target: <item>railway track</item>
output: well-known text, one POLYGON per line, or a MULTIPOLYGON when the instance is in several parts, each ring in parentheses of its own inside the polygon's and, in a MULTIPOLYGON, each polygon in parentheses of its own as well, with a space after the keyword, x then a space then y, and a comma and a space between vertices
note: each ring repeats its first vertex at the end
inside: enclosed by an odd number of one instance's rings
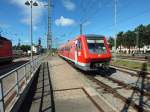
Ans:
POLYGON ((123 87, 128 88, 126 89, 131 89, 135 90, 135 91, 140 93, 143 92, 143 95, 149 97, 150 99, 150 92, 147 92, 149 91, 144 88, 144 89, 139 88, 141 87, 135 86, 132 84, 128 84, 114 78, 110 77, 104 77, 107 79, 115 83, 117 83, 117 84, 122 86, 123 87))
POLYGON ((144 71, 145 67, 143 70, 138 70, 132 69, 125 67, 121 66, 111 65, 111 67, 116 69, 122 72, 128 73, 129 74, 133 76, 139 77, 140 75, 146 77, 144 78, 150 79, 150 72, 149 72, 145 70, 144 71))
MULTIPOLYGON (((123 96, 119 94, 116 90, 117 89, 115 89, 110 86, 106 84, 101 81, 98 80, 98 79, 90 77, 87 78, 89 79, 96 83, 99 87, 96 88, 96 90, 104 88, 103 89, 103 93, 106 93, 104 94, 109 93, 110 93, 114 96, 120 99, 124 102, 129 102, 128 99, 127 99, 123 96)), ((131 106, 136 109, 138 109, 138 105, 137 105, 134 103, 130 101, 130 102, 132 105, 131 106)))
MULTIPOLYGON (((90 72, 84 72, 79 70, 79 72, 83 72, 80 74, 84 74, 84 75, 89 81, 94 83, 94 85, 92 84, 91 86, 95 88, 98 92, 100 95, 104 96, 104 97, 110 104, 111 102, 113 107, 114 107, 118 110, 122 112, 128 112, 126 111, 133 112, 150 112, 150 94, 149 90, 148 90, 144 88, 143 87, 144 83, 142 83, 141 77, 138 77, 137 76, 137 75, 134 76, 130 74, 127 75, 129 75, 137 78, 136 82, 134 83, 127 83, 122 80, 119 80, 108 75, 108 76, 104 74, 103 73, 103 72, 94 72, 88 73, 90 72), (116 101, 118 102, 115 104, 112 103, 114 100, 109 101, 113 97, 115 102, 116 101), (139 86, 139 82, 143 85, 139 86), (107 99, 107 97, 111 97, 110 99, 107 99), (118 106, 119 105, 121 106, 118 106)), ((126 74, 128 73, 126 72, 125 72, 126 74)), ((107 70, 106 72, 108 72, 107 70)))
MULTIPOLYGON (((10 71, 26 63, 30 60, 30 57, 21 57, 23 58, 19 58, 12 61, 14 62, 8 63, 1 63, 0 66, 0 76, 5 74, 10 71)), ((37 58, 39 56, 34 56, 34 58, 37 58)))
POLYGON ((4 64, 0 66, 0 76, 3 75, 12 70, 28 62, 28 60, 22 60, 14 62, 8 64, 4 64))
MULTIPOLYGON (((134 94, 140 94, 143 92, 135 87, 131 86, 130 86, 126 84, 119 81, 113 80, 110 78, 103 78, 103 80, 99 80, 99 79, 92 76, 88 76, 90 75, 86 76, 88 77, 88 79, 94 82, 99 86, 95 88, 95 89, 99 91, 99 89, 104 89, 102 90, 104 94, 111 94, 119 100, 121 100, 124 104, 124 108, 122 108, 122 110, 127 111, 124 109, 127 109, 127 107, 130 108, 130 111, 135 111, 133 110, 140 112, 149 112, 150 110, 150 109, 145 108, 141 106, 135 101, 132 100, 132 97, 126 97, 126 96, 121 94, 118 90, 121 89, 125 89, 127 91, 130 89, 132 89, 134 94), (117 87, 113 87, 108 84, 109 83, 104 82, 104 80, 105 80, 108 79, 107 82, 108 80, 112 83, 110 84, 116 85, 117 83, 117 87)), ((144 92, 143 97, 149 97, 146 99, 149 99, 150 97, 148 92, 144 92)), ((120 110, 121 111, 121 107, 120 110)))

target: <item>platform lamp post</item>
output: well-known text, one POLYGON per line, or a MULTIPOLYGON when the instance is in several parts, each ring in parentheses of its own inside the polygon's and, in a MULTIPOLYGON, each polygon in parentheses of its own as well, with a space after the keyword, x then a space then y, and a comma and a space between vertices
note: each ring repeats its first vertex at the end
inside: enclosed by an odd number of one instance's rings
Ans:
POLYGON ((28 1, 27 2, 26 0, 25 5, 30 6, 31 10, 31 16, 30 20, 31 24, 30 22, 31 26, 30 32, 31 36, 30 34, 31 38, 31 62, 33 59, 33 48, 32 50, 33 42, 33 34, 32 21, 32 7, 34 6, 38 6, 38 3, 34 1, 34 2, 31 0, 28 1))

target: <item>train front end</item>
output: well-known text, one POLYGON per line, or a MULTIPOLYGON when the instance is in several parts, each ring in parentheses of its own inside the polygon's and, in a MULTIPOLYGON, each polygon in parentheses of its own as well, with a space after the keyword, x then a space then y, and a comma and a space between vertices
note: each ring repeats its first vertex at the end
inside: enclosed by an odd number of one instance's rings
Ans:
MULTIPOLYGON (((84 64, 84 66, 80 68, 86 71, 88 71, 97 70, 102 68, 107 69, 109 68, 110 60, 111 62, 111 56, 112 58, 110 51, 109 46, 105 37, 104 36, 96 35, 83 35, 82 37, 81 35, 82 45, 82 51, 83 49, 82 55, 83 53, 82 57, 82 61, 84 64)), ((80 57, 77 58, 80 59, 80 57)))
POLYGON ((90 35, 92 36, 86 36, 87 48, 88 48, 87 51, 88 58, 86 59, 89 64, 90 62, 90 69, 93 69, 106 68, 106 70, 109 66, 111 58, 111 54, 110 52, 109 45, 108 45, 105 37, 103 36, 94 36, 90 35))

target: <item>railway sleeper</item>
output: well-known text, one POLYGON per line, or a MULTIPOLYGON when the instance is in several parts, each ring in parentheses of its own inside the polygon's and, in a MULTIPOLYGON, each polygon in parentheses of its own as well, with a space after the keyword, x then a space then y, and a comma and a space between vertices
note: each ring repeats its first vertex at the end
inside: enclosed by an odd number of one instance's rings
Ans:
MULTIPOLYGON (((140 110, 143 110, 143 107, 141 107, 133 101, 132 100, 131 98, 126 98, 120 94, 117 92, 119 91, 117 91, 113 88, 106 84, 94 78, 88 77, 89 79, 95 82, 100 86, 104 88, 104 90, 110 93, 111 93, 116 97, 120 99, 124 102, 125 102, 126 105, 130 105, 131 106, 135 109, 140 112, 140 110)), ((147 112, 149 111, 145 109, 144 111, 147 112)))
POLYGON ((123 82, 118 80, 111 77, 105 77, 108 79, 116 83, 117 83, 122 86, 128 89, 132 89, 136 91, 137 92, 143 93, 144 95, 145 96, 150 97, 150 93, 145 90, 142 90, 138 87, 128 84, 127 84, 123 82))

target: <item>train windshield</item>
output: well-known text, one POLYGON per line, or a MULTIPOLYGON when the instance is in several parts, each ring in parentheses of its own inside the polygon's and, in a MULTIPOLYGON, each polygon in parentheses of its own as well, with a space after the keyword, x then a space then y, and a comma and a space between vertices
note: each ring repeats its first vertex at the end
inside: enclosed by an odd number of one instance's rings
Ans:
POLYGON ((94 39, 90 40, 92 39, 87 39, 88 48, 90 53, 95 54, 105 54, 107 52, 104 42, 104 40, 98 40, 94 39))

